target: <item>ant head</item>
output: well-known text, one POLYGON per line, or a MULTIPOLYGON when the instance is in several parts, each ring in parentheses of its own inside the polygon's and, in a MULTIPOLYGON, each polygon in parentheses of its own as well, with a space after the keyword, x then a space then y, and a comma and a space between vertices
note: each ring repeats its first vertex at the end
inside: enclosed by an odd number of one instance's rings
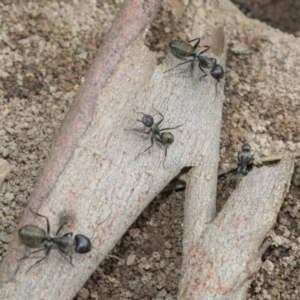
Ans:
POLYGON ((93 233, 92 237, 90 238, 82 234, 77 234, 74 236, 75 244, 75 252, 80 253, 78 254, 83 254, 87 253, 91 251, 93 247, 91 241, 93 239, 95 232, 99 226, 105 222, 110 216, 111 214, 111 210, 109 214, 100 224, 99 223, 93 233))
POLYGON ((211 73, 210 71, 212 77, 218 81, 224 77, 224 71, 222 66, 218 64, 216 64, 211 71, 211 73))
POLYGON ((150 115, 148 115, 143 113, 142 112, 143 116, 141 120, 137 120, 137 121, 142 122, 144 126, 149 127, 150 127, 154 124, 154 120, 152 116, 150 115))
POLYGON ((80 254, 84 254, 90 252, 92 248, 91 242, 89 238, 83 235, 79 234, 78 234, 74 236, 75 242, 75 252, 79 253, 80 254))
POLYGON ((174 141, 174 135, 170 132, 164 132, 161 134, 161 138, 164 143, 168 145, 172 144, 174 141))
POLYGON ((250 145, 246 143, 247 144, 242 145, 241 150, 244 152, 250 152, 251 150, 251 146, 250 145))

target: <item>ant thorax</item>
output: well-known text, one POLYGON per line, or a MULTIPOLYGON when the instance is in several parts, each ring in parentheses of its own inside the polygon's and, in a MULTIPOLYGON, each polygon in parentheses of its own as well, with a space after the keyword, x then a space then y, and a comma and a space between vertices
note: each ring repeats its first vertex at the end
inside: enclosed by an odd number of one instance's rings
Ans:
POLYGON ((53 237, 53 241, 63 253, 67 255, 71 255, 74 252, 75 248, 75 241, 73 237, 72 238, 72 233, 68 233, 64 235, 59 237, 53 237))

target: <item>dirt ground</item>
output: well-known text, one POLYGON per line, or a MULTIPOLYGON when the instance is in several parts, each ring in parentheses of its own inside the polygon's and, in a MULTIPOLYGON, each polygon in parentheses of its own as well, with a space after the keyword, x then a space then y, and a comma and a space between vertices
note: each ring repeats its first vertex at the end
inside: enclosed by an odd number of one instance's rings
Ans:
MULTIPOLYGON (((12 234, 25 207, 40 169, 45 159, 66 112, 95 53, 121 5, 122 0, 97 1, 97 8, 91 4, 79 5, 69 1, 43 1, 29 2, 4 0, 0 4, 1 17, 0 52, 1 67, 0 72, 0 158, 6 161, 11 172, 0 187, 0 261, 2 261, 12 234)), ((125 266, 113 259, 106 259, 79 292, 75 299, 176 299, 181 266, 184 190, 178 190, 159 194, 131 227, 111 252, 126 261, 125 266)), ((300 282, 300 162, 297 161, 291 189, 282 206, 274 232, 273 241, 263 257, 263 266, 254 279, 248 292, 248 299, 300 299, 300 282)), ((253 101, 252 112, 269 121, 270 126, 262 129, 258 119, 254 118, 248 119, 243 112, 244 108, 230 80, 234 80, 234 75, 229 75, 226 80, 225 99, 232 99, 224 102, 222 137, 220 151, 220 164, 232 160, 243 142, 252 140, 253 147, 256 155, 266 155, 265 145, 272 143, 272 151, 295 150, 295 145, 300 142, 297 118, 292 117, 279 129, 272 119, 276 113, 275 108, 256 105, 253 101)), ((243 2, 251 9, 253 16, 281 30, 298 36, 300 31, 300 4, 295 1, 248 0, 243 2)), ((161 62, 166 54, 169 41, 175 38, 185 38, 185 32, 173 32, 174 25, 170 17, 170 9, 165 2, 146 38, 146 44, 157 53, 157 57, 161 62)), ((227 183, 227 177, 221 177, 219 187, 219 210, 233 189, 227 183)), ((229 47, 227 62, 229 69, 238 65, 237 58, 229 47)), ((256 95, 249 92, 247 96, 249 101, 256 95)), ((293 117, 296 112, 290 112, 293 117)))

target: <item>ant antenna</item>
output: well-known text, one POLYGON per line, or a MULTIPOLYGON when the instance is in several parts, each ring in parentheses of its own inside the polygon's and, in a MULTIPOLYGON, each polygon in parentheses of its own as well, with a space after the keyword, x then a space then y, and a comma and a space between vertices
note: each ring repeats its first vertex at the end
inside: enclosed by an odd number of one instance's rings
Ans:
POLYGON ((109 258, 113 258, 119 261, 123 264, 124 263, 122 259, 117 256, 109 254, 106 255, 104 254, 98 249, 92 246, 92 248, 96 250, 99 255, 104 256, 104 258, 109 257, 109 258))
MULTIPOLYGON (((217 96, 217 91, 218 93, 217 86, 220 81, 221 80, 217 80, 217 82, 215 86, 215 97, 213 101, 214 102, 217 96)), ((225 74, 231 72, 235 70, 236 70, 236 68, 232 68, 234 69, 231 69, 227 71, 223 72, 222 78, 224 75, 225 74)))
MULTIPOLYGON (((108 254, 106 255, 104 254, 98 249, 93 246, 91 247, 96 250, 98 254, 104 256, 105 258, 108 257, 116 259, 123 263, 122 259, 114 255, 110 255, 108 254)), ((98 225, 97 226, 94 231, 92 237, 90 239, 92 240, 95 234, 95 232, 99 227, 102 224, 109 218, 112 212, 110 209, 110 212, 108 216, 98 225)))

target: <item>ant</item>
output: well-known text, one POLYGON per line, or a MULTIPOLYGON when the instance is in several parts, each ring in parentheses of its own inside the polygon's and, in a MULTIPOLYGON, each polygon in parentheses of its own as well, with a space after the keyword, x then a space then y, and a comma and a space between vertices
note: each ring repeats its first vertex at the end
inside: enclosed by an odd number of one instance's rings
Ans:
POLYGON ((239 10, 246 16, 249 18, 250 18, 254 19, 255 17, 255 16, 251 11, 249 7, 245 4, 242 3, 238 5, 239 10))
POLYGON ((244 143, 241 148, 241 151, 238 152, 237 170, 236 170, 233 182, 235 188, 236 187, 237 187, 241 181, 243 177, 247 175, 248 171, 248 166, 252 160, 254 155, 253 153, 251 156, 251 147, 249 143, 244 143))
POLYGON ((254 154, 251 155, 251 148, 250 144, 246 143, 242 145, 241 150, 238 154, 237 173, 245 175, 248 173, 248 165, 251 161, 253 158, 254 154))
MULTIPOLYGON (((218 189, 218 196, 216 197, 220 198, 223 193, 224 188, 227 186, 227 183, 232 183, 234 188, 237 188, 241 181, 242 181, 243 177, 247 175, 249 171, 248 170, 248 166, 251 161, 253 158, 254 154, 251 155, 251 147, 249 143, 244 143, 241 147, 241 151, 238 152, 237 159, 237 169, 231 174, 227 176, 226 177, 224 181, 218 189)), ((230 172, 234 171, 232 170, 233 171, 228 171, 230 172)))
MULTIPOLYGON (((73 266, 72 260, 72 256, 73 252, 84 254, 90 252, 92 248, 91 240, 87 236, 80 234, 76 234, 73 238, 73 233, 69 232, 61 236, 58 236, 59 233, 66 224, 64 221, 59 227, 54 237, 50 233, 50 224, 48 218, 45 216, 35 212, 30 208, 30 211, 34 214, 38 216, 46 219, 47 231, 35 225, 25 225, 19 229, 18 233, 22 243, 31 248, 35 248, 39 247, 43 245, 43 247, 31 252, 27 255, 20 259, 22 260, 27 258, 33 254, 45 250, 45 256, 34 263, 26 272, 27 273, 36 265, 48 257, 53 246, 56 245, 61 253, 69 257, 69 263, 73 266)), ((110 256, 116 258, 118 257, 112 256, 110 256)))
POLYGON ((181 63, 170 69, 164 72, 165 73, 171 71, 179 66, 187 63, 191 63, 198 62, 199 68, 204 75, 202 77, 208 76, 208 73, 203 69, 210 69, 210 75, 217 81, 215 86, 217 95, 217 85, 224 76, 225 73, 223 67, 219 64, 218 64, 216 59, 203 56, 202 54, 206 52, 210 49, 210 46, 202 46, 206 48, 199 53, 195 53, 196 49, 199 45, 201 38, 197 38, 189 41, 178 40, 170 42, 169 46, 171 49, 171 53, 175 56, 179 58, 192 57, 192 58, 186 61, 181 63), (189 42, 197 41, 193 47, 189 42))
POLYGON ((154 120, 153 116, 140 112, 138 112, 138 114, 142 114, 143 116, 141 120, 137 119, 137 121, 141 122, 145 127, 144 129, 135 128, 127 129, 125 130, 133 131, 146 134, 150 134, 151 136, 151 145, 138 155, 136 158, 140 155, 148 150, 152 147, 153 147, 154 141, 159 145, 161 145, 165 147, 165 158, 167 155, 167 150, 168 146, 174 142, 174 135, 170 132, 161 132, 163 131, 175 129, 183 125, 179 125, 175 127, 159 129, 159 125, 163 122, 164 118, 163 114, 158 111, 154 109, 162 118, 158 121, 160 122, 155 123, 154 120), (147 128, 151 129, 147 132, 146 130, 147 128))

